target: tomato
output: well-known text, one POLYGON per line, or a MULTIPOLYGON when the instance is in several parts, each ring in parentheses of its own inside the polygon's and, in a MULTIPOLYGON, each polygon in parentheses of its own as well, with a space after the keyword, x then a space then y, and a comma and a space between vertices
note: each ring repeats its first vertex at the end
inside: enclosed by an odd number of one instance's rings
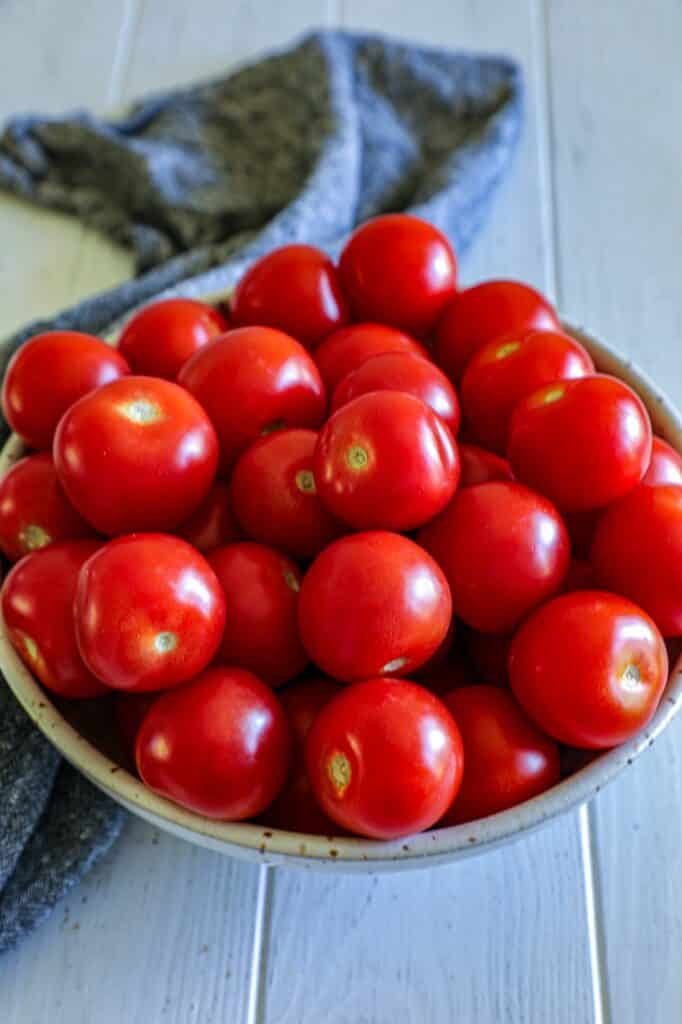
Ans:
POLYGON ((95 532, 71 505, 58 481, 52 458, 48 453, 40 453, 20 459, 7 473, 0 483, 0 548, 10 561, 16 561, 28 552, 42 548, 56 541, 91 537, 95 532))
POLYGON ((233 667, 215 667, 204 672, 182 687, 159 697, 144 719, 136 742, 136 757, 139 774, 151 789, 186 808, 215 820, 241 820, 256 816, 270 804, 284 783, 287 774, 290 750, 290 737, 284 712, 272 691, 252 673, 233 667))
POLYGON ((542 730, 562 742, 579 748, 598 749, 612 747, 627 740, 647 724, 656 710, 667 680, 668 662, 665 644, 653 621, 637 606, 624 598, 602 591, 583 591, 557 597, 533 613, 517 633, 512 643, 509 665, 512 690, 526 712, 542 730))
POLYGON ((325 389, 315 364, 302 346, 287 334, 265 327, 246 327, 229 332, 217 341, 196 353, 184 366, 177 381, 189 390, 206 410, 219 435, 222 471, 229 471, 240 454, 258 437, 283 427, 318 427, 324 419, 326 410, 325 389))
POLYGON ((98 531, 111 535, 140 531, 173 529, 194 512, 213 484, 218 460, 218 443, 215 431, 200 405, 177 384, 154 378, 131 376, 113 382, 82 398, 65 413, 55 434, 54 459, 59 479, 73 505, 98 531))
POLYGON ((591 559, 597 583, 604 588, 622 594, 642 607, 654 620, 664 636, 682 636, 682 487, 671 485, 655 487, 638 487, 605 511, 598 522, 591 551, 591 559))
POLYGON ((461 739, 455 721, 440 700, 422 687, 408 681, 382 678, 356 683, 331 700, 321 711, 313 723, 306 742, 306 765, 313 790, 324 811, 341 826, 357 834, 379 839, 394 839, 427 829, 440 819, 455 798, 461 783, 463 762, 461 739))
POLYGON ((495 686, 475 685, 457 689, 442 698, 456 720, 462 739, 464 762, 463 780, 458 796, 439 824, 443 826, 455 825, 493 815, 535 797, 557 783, 560 778, 560 755, 558 745, 538 729, 526 716, 508 692, 495 686))
POLYGON ((459 483, 459 489, 494 480, 513 480, 513 475, 507 461, 499 456, 472 444, 458 443, 458 450, 460 458, 461 472, 459 483))
POLYGON ((484 282, 457 293, 447 307, 438 325, 434 350, 435 360, 453 381, 460 380, 471 357, 484 345, 514 331, 523 330, 560 330, 560 324, 553 308, 541 294, 529 286, 516 281, 494 280, 484 282))
POLYGON ((439 647, 447 634, 451 619, 451 598, 445 577, 430 556, 409 539, 389 532, 372 531, 347 536, 335 541, 318 556, 304 577, 298 608, 300 635, 309 656, 324 672, 336 679, 347 682, 379 675, 407 674, 423 665, 439 647))
POLYGON ((494 481, 462 490, 443 513, 419 532, 417 540, 434 558, 445 574, 451 588, 455 614, 474 629, 489 633, 509 633, 537 605, 546 600, 560 588, 568 568, 570 548, 567 532, 559 515, 549 501, 519 484, 505 481, 494 481))
POLYGON ((653 437, 651 457, 648 468, 641 482, 648 486, 654 486, 671 484, 678 485, 682 484, 682 456, 664 440, 658 437, 653 437))
POLYGON ((8 424, 31 448, 50 450, 59 419, 74 402, 94 389, 129 373, 130 369, 124 358, 115 350, 96 337, 72 331, 56 331, 35 336, 20 347, 9 361, 2 388, 2 409, 8 424))
POLYGON ((621 381, 605 374, 551 384, 532 393, 515 407, 510 427, 508 454, 513 472, 518 479, 546 495, 561 509, 589 509, 604 506, 624 495, 641 480, 649 464, 652 442, 651 424, 645 407, 637 395, 621 381))
POLYGON ((172 298, 152 303, 135 314, 127 323, 118 341, 118 347, 135 374, 159 377, 174 381, 183 365, 196 351, 216 338, 228 329, 228 322, 218 310, 202 302, 184 298, 172 298))
POLYGON ((429 354, 425 347, 408 335, 391 327, 374 323, 359 323, 344 328, 329 335, 315 351, 314 359, 329 394, 331 395, 347 375, 356 370, 369 359, 378 355, 396 352, 401 352, 429 359, 429 354))
POLYGON ((566 593, 583 590, 594 589, 595 583, 594 573, 591 563, 586 560, 572 558, 568 570, 562 589, 566 593))
POLYGON ((227 614, 220 652, 221 660, 252 671, 271 686, 279 686, 300 674, 309 662, 299 637, 297 623, 297 611, 302 575, 295 563, 277 551, 260 544, 244 542, 218 549, 211 554, 209 561, 217 576, 226 598, 227 614))
POLYGON ((372 219, 355 230, 340 254, 339 267, 342 286, 356 320, 378 321, 421 337, 429 334, 448 302, 456 292, 457 264, 454 252, 446 236, 431 224, 409 214, 387 214, 372 219))
POLYGON ((538 331, 524 328, 485 345, 476 352, 468 363, 461 385, 462 403, 469 427, 480 444, 501 454, 505 453, 512 412, 519 401, 539 388, 559 380, 580 378, 594 373, 594 365, 588 353, 577 341, 562 332, 544 330, 538 331))
POLYGON ((27 554, 7 575, 2 588, 2 612, 9 639, 23 661, 46 688, 64 697, 77 698, 94 697, 106 692, 106 688, 89 672, 78 651, 74 629, 73 604, 79 572, 82 566, 99 548, 96 540, 59 541, 44 549, 27 554))
POLYGON ((332 413, 359 396, 372 392, 387 390, 406 392, 421 400, 441 417, 455 437, 459 428, 460 420, 459 402, 455 391, 448 379, 431 361, 407 352, 399 351, 380 354, 368 359, 345 377, 334 391, 331 406, 332 413))
POLYGON ((221 641, 225 619, 225 601, 219 582, 204 557, 183 540, 163 534, 135 534, 109 542, 87 561, 80 573, 75 601, 76 634, 81 655, 92 673, 113 689, 137 692, 157 691, 183 683, 202 670, 213 658, 221 641))
POLYGON ((310 245, 292 244, 281 247, 257 260, 244 275, 236 287, 232 301, 232 317, 236 326, 258 325, 276 328, 292 336, 308 349, 313 349, 328 335, 349 322, 349 312, 341 290, 337 269, 324 252, 310 245))
POLYGON ((473 630, 468 633, 466 650, 474 669, 475 681, 500 687, 508 687, 508 657, 512 638, 512 634, 504 634, 496 635, 473 630))
POLYGON ((147 713, 158 697, 157 693, 149 693, 133 694, 118 692, 114 695, 114 713, 120 747, 126 761, 135 766, 135 747, 138 733, 147 713))
POLYGON ((313 468, 313 457, 317 436, 314 431, 299 429, 278 431, 256 441, 241 455, 234 469, 231 482, 234 511, 241 525, 250 538, 277 548, 296 558, 307 559, 315 557, 326 545, 346 531, 346 527, 330 513, 318 495, 313 468))
POLYGON ((380 528, 399 531, 411 530, 433 518, 453 497, 459 477, 459 462, 456 444, 444 422, 423 402, 411 395, 395 391, 383 391, 362 395, 335 412, 320 431, 314 456, 314 474, 321 499, 335 516, 357 529, 380 528))
POLYGON ((176 532, 201 552, 207 553, 217 548, 243 539, 243 533, 235 518, 231 490, 226 484, 218 482, 211 489, 194 513, 177 528, 176 532))

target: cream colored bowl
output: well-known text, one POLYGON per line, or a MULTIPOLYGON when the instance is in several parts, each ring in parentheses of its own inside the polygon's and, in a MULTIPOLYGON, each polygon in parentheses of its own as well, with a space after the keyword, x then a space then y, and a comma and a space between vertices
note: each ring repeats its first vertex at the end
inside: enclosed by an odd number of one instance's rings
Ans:
MULTIPOLYGON (((0 667, 12 691, 38 727, 71 764, 120 804, 159 827, 198 844, 234 856, 257 861, 339 871, 372 871, 424 867, 476 854, 519 837, 593 797, 607 783, 633 763, 670 722, 682 702, 682 658, 673 666, 663 699, 649 726, 626 744, 601 755, 545 793, 514 808, 472 823, 439 829, 389 843, 356 838, 322 837, 264 828, 256 824, 215 822, 186 810, 153 793, 106 753, 107 744, 98 727, 89 722, 78 701, 58 709, 20 660, 10 644, 4 626, 0 622, 0 667)), ((682 420, 679 413, 641 372, 610 348, 582 331, 566 325, 566 329, 589 349, 598 368, 622 378, 636 389, 649 409, 656 431, 682 452, 682 420)), ((1 475, 23 454, 21 442, 13 435, 0 454, 1 475)))

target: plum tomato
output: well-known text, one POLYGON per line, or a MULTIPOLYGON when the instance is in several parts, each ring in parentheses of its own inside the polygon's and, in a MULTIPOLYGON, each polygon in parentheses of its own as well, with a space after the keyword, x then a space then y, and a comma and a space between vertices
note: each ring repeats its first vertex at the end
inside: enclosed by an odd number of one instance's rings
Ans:
POLYGON ((378 355, 396 352, 401 352, 429 359, 429 355, 425 347, 408 335, 391 327, 375 323, 357 323, 339 330, 327 337, 315 351, 314 359, 329 395, 333 394, 346 376, 360 367, 369 359, 378 355))
POLYGON ((545 732, 561 742, 578 748, 597 749, 612 747, 624 742, 647 724, 656 710, 667 680, 668 660, 664 642, 654 622, 636 605, 622 597, 601 591, 582 591, 560 596, 542 606, 527 619, 513 639, 509 663, 511 687, 518 701, 532 720, 545 732))
POLYGON ((57 541, 91 537, 95 534, 92 528, 72 506, 58 481, 52 458, 48 453, 40 453, 22 458, 9 470, 0 483, 0 548, 7 558, 13 562, 30 552, 44 547, 57 541))
POLYGON ((459 478, 459 461, 456 444, 447 426, 423 401, 409 394, 395 391, 383 391, 362 395, 334 413, 320 431, 314 455, 314 474, 320 497, 335 516, 356 529, 378 528, 399 531, 411 530, 429 521, 445 507, 454 494, 459 478))
POLYGON ((434 351, 435 361, 455 383, 460 380, 471 357, 484 345, 514 331, 523 329, 560 330, 560 325, 553 307, 538 291, 520 282, 505 280, 490 280, 458 292, 448 305, 438 325, 434 351))
POLYGON ((154 302, 137 312, 127 323, 118 341, 118 348, 135 374, 158 377, 174 381, 185 362, 199 349, 212 341, 228 329, 228 322, 216 308, 201 302, 184 298, 172 298, 154 302))
POLYGON ((560 778, 560 756, 558 744, 543 733, 526 716, 508 691, 490 685, 475 685, 457 689, 442 698, 457 723, 462 739, 464 766, 462 784, 456 799, 439 824, 443 826, 456 825, 492 815, 535 797, 557 783, 560 778))
POLYGON ((51 450, 56 427, 62 416, 73 403, 96 388, 127 375, 131 370, 121 354, 94 336, 72 331, 55 331, 34 336, 18 349, 9 362, 2 388, 2 409, 8 424, 32 449, 51 450))
POLYGON ((457 264, 454 252, 447 238, 432 224, 408 214, 386 214, 370 220, 355 230, 341 253, 339 267, 342 287, 356 320, 379 321, 419 337, 428 336, 449 301, 455 293, 457 277, 457 264))
POLYGON ((513 480, 513 475, 509 463, 498 455, 472 444, 464 443, 458 443, 461 471, 458 489, 496 480, 513 480))
POLYGON ((193 514, 178 527, 175 532, 202 553, 206 554, 219 547, 239 541, 243 539, 243 533, 237 522, 234 514, 231 487, 218 481, 211 489, 193 514))
POLYGON ((320 499, 313 470, 313 455, 317 438, 317 432, 302 429, 280 430, 254 442, 242 455, 235 466, 231 480, 234 513, 243 529, 251 539, 278 548, 295 558, 312 559, 329 543, 347 531, 345 525, 335 518, 320 499))
POLYGON ((647 486, 672 485, 682 485, 682 455, 660 437, 653 436, 651 458, 646 472, 641 483, 647 486))
POLYGON ((563 510, 600 508, 621 497, 638 484, 646 472, 651 457, 652 431, 648 413, 639 397, 623 382, 607 375, 596 375, 551 384, 530 394, 517 405, 512 416, 509 434, 508 458, 517 479, 545 495, 563 510))
POLYGON ((373 676, 407 674, 427 662, 445 638, 451 622, 451 597, 445 577, 431 557, 414 542, 398 534, 380 531, 371 531, 346 536, 334 542, 318 556, 304 577, 298 608, 300 635, 309 656, 322 671, 339 681, 349 682, 373 676))
POLYGON ((106 688, 87 668, 78 650, 74 626, 73 604, 80 568, 98 549, 99 543, 89 540, 71 540, 58 542, 27 555, 8 573, 2 588, 2 613, 10 641, 23 661, 46 688, 64 697, 83 698, 98 696, 106 692, 106 688))
POLYGON ((216 428, 220 443, 222 471, 228 472, 241 453, 260 436, 285 427, 317 427, 324 421, 326 410, 325 389, 315 364, 302 345, 283 332, 265 327, 245 327, 230 331, 214 343, 198 351, 181 370, 178 380, 202 405, 216 428))
POLYGON ((475 681, 500 687, 505 687, 509 686, 508 671, 508 663, 509 651, 512 639, 512 634, 490 634, 470 629, 466 639, 466 651, 472 664, 475 681))
POLYGON ((537 330, 529 331, 525 328, 484 345, 476 352, 468 364, 461 383, 462 404, 467 423, 478 443, 502 455, 506 452, 510 420, 514 409, 518 402, 542 386, 561 380, 580 378, 594 373, 594 365, 587 351, 574 339, 559 331, 537 330))
POLYGON ((162 534, 136 534, 111 541, 96 552, 81 569, 75 600, 76 634, 80 652, 87 666, 100 680, 113 689, 136 692, 151 692, 179 685, 204 669, 217 652, 222 636, 225 619, 225 602, 222 590, 215 574, 203 556, 180 538, 162 534))
POLYGON ((461 738, 453 717, 440 700, 423 687, 405 680, 382 678, 359 682, 345 689, 322 709, 313 723, 306 742, 306 765, 312 788, 324 811, 341 826, 359 835, 388 840, 416 833, 434 825, 453 803, 461 784, 463 763, 461 738))
POLYGON ((309 660, 300 640, 297 625, 297 612, 302 576, 297 565, 281 553, 262 544, 243 542, 217 549, 208 557, 225 595, 227 612, 220 652, 221 661, 247 669, 273 687, 281 686, 301 673, 309 660))
POLYGON ((265 326, 278 329, 293 337, 308 349, 314 349, 326 336, 345 325, 349 319, 347 305, 341 290, 337 268, 325 253, 310 245, 292 244, 281 247, 257 260, 242 277, 234 292, 231 308, 233 321, 236 326, 265 326))
POLYGON ((66 412, 59 424, 54 440, 54 460, 60 482, 76 509, 101 533, 115 535, 138 531, 174 529, 193 513, 209 491, 215 476, 218 459, 218 442, 214 428, 199 403, 176 384, 155 378, 131 376, 113 382, 82 398, 66 412))
POLYGON ((138 732, 147 713, 159 695, 155 693, 146 693, 136 694, 117 692, 114 696, 114 714, 117 729, 119 745, 128 764, 135 765, 135 748, 138 732))
POLYGON ((212 819, 238 821, 258 815, 273 801, 286 779, 290 753, 290 736, 285 714, 273 691, 253 674, 239 668, 218 666, 208 669, 182 687, 158 697, 143 720, 136 742, 136 761, 140 776, 151 789, 186 808, 212 819))
POLYGON ((639 605, 651 616, 665 637, 682 636, 682 487, 675 485, 661 485, 656 487, 638 487, 604 511, 596 527, 590 556, 597 585, 625 596, 639 605))
POLYGON ((486 633, 506 633, 512 631, 533 608, 550 597, 560 589, 567 571, 570 557, 570 544, 564 524, 553 505, 540 495, 515 482, 493 481, 460 491, 445 511, 420 531, 417 540, 439 564, 450 584, 455 614, 471 627, 486 633))

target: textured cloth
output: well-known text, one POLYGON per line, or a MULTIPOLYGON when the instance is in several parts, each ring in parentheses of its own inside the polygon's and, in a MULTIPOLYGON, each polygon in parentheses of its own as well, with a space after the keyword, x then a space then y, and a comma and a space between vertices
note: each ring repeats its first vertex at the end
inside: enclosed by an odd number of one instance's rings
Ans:
MULTIPOLYGON (((521 123, 521 79, 518 67, 509 60, 448 53, 384 39, 336 32, 318 32, 291 48, 221 79, 158 96, 138 104, 124 121, 104 121, 85 113, 59 118, 24 116, 11 120, 0 140, 0 185, 31 201, 71 213, 134 251, 139 276, 48 321, 31 324, 3 344, 0 368, 17 345, 39 330, 65 328, 101 333, 130 310, 160 293, 194 295, 231 287, 253 259, 279 245, 294 241, 314 243, 334 256, 356 223, 385 210, 408 209, 440 226, 462 252, 479 226, 494 188, 508 166, 521 123)), ((120 827, 122 812, 59 761, 51 747, 35 732, 4 686, 0 688, 0 950, 15 943, 112 842, 120 827)))

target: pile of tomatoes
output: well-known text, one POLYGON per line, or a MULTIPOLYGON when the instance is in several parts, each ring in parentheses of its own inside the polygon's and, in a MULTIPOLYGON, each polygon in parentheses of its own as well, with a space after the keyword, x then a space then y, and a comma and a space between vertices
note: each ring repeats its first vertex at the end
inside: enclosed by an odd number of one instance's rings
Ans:
POLYGON ((532 288, 513 281, 491 281, 458 291, 453 248, 434 226, 408 215, 386 215, 356 229, 336 264, 314 247, 290 244, 258 260, 242 278, 227 309, 180 298, 155 302, 128 321, 115 349, 88 335, 57 331, 32 338, 11 359, 2 393, 4 417, 33 452, 14 464, 0 485, 0 547, 12 563, 0 596, 6 629, 18 653, 46 688, 67 699, 113 696, 121 747, 149 788, 200 814, 316 833, 346 832, 385 839, 490 815, 534 796, 558 782, 571 749, 598 750, 620 744, 647 724, 661 697, 669 673, 666 642, 682 634, 682 458, 653 431, 641 399, 623 381, 596 372, 588 351, 563 331, 551 305, 532 288))

